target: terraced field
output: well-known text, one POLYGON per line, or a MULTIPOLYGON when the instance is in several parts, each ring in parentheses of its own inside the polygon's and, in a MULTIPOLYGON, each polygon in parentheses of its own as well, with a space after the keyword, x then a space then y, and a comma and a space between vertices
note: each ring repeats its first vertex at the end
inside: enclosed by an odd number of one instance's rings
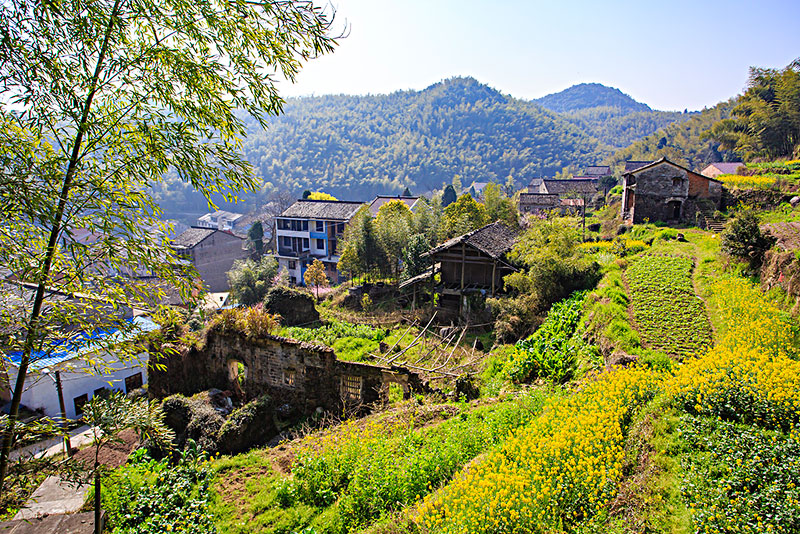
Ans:
POLYGON ((693 260, 688 258, 665 255, 648 254, 637 260, 626 270, 625 277, 630 290, 632 312, 645 345, 679 358, 705 353, 712 345, 712 331, 703 301, 695 293, 692 282, 693 260))

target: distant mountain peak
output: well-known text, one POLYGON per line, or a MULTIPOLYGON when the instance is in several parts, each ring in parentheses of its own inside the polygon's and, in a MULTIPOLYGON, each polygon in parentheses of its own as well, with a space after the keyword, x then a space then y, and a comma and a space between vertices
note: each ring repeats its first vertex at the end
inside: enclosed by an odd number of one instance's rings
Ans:
POLYGON ((581 83, 568 88, 560 92, 547 95, 533 101, 544 108, 560 113, 605 106, 619 108, 628 113, 643 111, 653 111, 648 105, 639 102, 616 88, 606 86, 599 83, 581 83))

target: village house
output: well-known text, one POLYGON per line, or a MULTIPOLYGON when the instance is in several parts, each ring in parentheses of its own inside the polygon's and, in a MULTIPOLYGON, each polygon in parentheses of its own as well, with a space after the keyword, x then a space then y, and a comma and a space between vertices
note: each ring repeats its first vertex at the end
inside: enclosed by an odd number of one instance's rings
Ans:
POLYGON ((580 213, 584 208, 598 192, 599 183, 596 177, 582 177, 570 179, 534 179, 529 187, 529 192, 520 194, 518 208, 521 214, 540 214, 556 210, 561 214, 580 213))
MULTIPOLYGON (((60 343, 54 343, 47 347, 33 352, 20 404, 31 410, 40 412, 49 417, 60 417, 61 412, 58 388, 60 387, 64 399, 65 417, 73 420, 82 414, 82 406, 94 396, 108 389, 129 393, 147 383, 147 353, 143 352, 133 357, 121 357, 112 346, 158 328, 148 317, 138 316, 129 319, 131 330, 124 332, 114 330, 80 334, 60 343)), ((10 385, 16 382, 22 351, 13 351, 4 354, 5 374, 2 378, 3 385, 0 397, 7 398, 10 385)))
POLYGON ((577 214, 582 211, 584 198, 562 198, 557 194, 531 193, 520 193, 518 207, 520 214, 525 215, 532 214, 536 215, 543 214, 556 210, 562 215, 569 214, 577 214))
POLYGON ((346 225, 365 203, 348 201, 314 200, 298 200, 276 218, 276 256, 280 270, 285 270, 294 284, 303 285, 305 269, 317 258, 324 264, 329 281, 334 284, 341 282, 341 276, 337 269, 339 258, 339 249, 338 244, 343 235, 346 225))
POLYGON ((686 224, 696 224, 699 214, 707 216, 720 208, 722 192, 722 182, 694 172, 663 158, 654 162, 636 168, 623 174, 622 218, 635 223, 642 223, 648 221, 678 222, 686 224))
POLYGON ((231 269, 235 261, 246 258, 248 254, 244 248, 245 240, 241 237, 237 236, 230 232, 207 228, 198 228, 194 227, 185 231, 175 238, 172 244, 174 251, 193 265, 206 288, 212 292, 224 292, 229 290, 227 274, 231 269))
POLYGON ((516 270, 505 256, 513 246, 517 236, 516 232, 501 222, 496 222, 463 235, 451 239, 429 251, 426 255, 430 258, 432 265, 438 265, 441 280, 434 289, 439 296, 437 311, 440 321, 458 320, 470 313, 470 296, 494 296, 503 291, 502 278, 516 270))
POLYGON ((716 178, 723 174, 732 174, 734 175, 738 173, 740 169, 744 167, 744 162, 716 162, 710 164, 701 171, 701 174, 710 178, 716 178))
POLYGON ((214 212, 206 214, 198 218, 196 225, 197 227, 215 229, 226 231, 233 231, 236 229, 240 229, 239 221, 243 219, 244 215, 223 210, 218 210, 214 212))

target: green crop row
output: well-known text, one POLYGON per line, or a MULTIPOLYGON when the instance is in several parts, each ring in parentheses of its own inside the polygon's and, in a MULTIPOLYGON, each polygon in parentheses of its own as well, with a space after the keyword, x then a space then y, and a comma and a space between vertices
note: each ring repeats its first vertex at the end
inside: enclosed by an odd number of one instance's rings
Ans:
POLYGON ((625 274, 630 292, 633 315, 644 343, 657 350, 676 356, 682 357, 706 352, 712 346, 712 336, 710 324, 703 301, 695 294, 692 282, 693 260, 680 257, 656 255, 645 255, 630 265, 625 274))

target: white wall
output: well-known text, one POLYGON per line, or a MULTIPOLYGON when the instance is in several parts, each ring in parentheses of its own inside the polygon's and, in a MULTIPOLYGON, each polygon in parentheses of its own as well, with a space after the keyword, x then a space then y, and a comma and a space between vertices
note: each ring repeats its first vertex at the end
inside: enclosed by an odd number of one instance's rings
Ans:
MULTIPOLYGON (((147 383, 147 353, 142 353, 132 360, 123 362, 113 355, 105 354, 102 363, 96 366, 102 373, 87 364, 83 358, 75 358, 50 367, 50 375, 43 374, 38 370, 28 372, 24 392, 21 400, 22 404, 34 410, 41 408, 48 417, 60 417, 60 409, 55 380, 55 371, 60 370, 64 400, 67 418, 75 419, 74 398, 87 393, 88 399, 92 398, 96 389, 109 388, 127 393, 124 379, 141 372, 143 385, 147 383)), ((17 375, 15 366, 9 366, 10 383, 14 383, 17 375)), ((89 357, 100 358, 96 354, 89 357)))

